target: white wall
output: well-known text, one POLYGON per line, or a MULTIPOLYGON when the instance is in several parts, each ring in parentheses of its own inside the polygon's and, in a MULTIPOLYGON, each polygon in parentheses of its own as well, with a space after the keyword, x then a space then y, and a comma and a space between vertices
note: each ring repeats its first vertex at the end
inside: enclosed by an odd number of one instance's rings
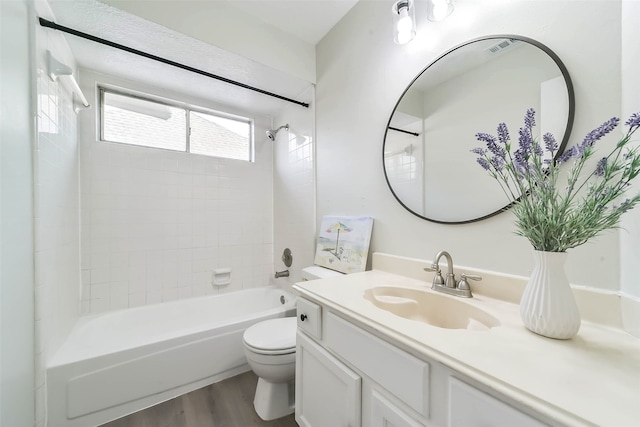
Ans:
POLYGON ((123 0, 106 0, 102 2, 223 49, 245 57, 310 82, 315 82, 315 48, 312 44, 296 39, 289 34, 268 24, 261 20, 221 1, 166 1, 154 2, 153 7, 149 7, 149 1, 123 0))
POLYGON ((33 118, 32 99, 33 71, 31 67, 31 26, 35 19, 31 1, 22 0, 0 2, 0 174, 0 358, 0 426, 34 426, 34 295, 32 153, 33 118))
MULTIPOLYGON (((637 43, 640 38, 640 29, 637 24, 637 18, 640 14, 640 2, 633 0, 623 0, 622 5, 622 117, 625 121, 631 114, 640 112, 640 82, 637 77, 640 66, 640 50, 637 43)), ((640 249, 640 207, 626 213, 622 220, 620 233, 621 249, 620 263, 621 275, 621 291, 634 297, 640 304, 640 263, 638 263, 638 256, 640 249)), ((623 306, 623 319, 627 330, 640 337, 640 316, 633 317, 634 310, 629 306, 623 306)), ((636 146, 640 144, 640 136, 637 132, 634 138, 636 146)), ((640 183, 636 182, 632 189, 636 192, 640 191, 640 183)))
MULTIPOLYGON (((417 218, 402 208, 394 199, 386 184, 382 171, 381 152, 385 125, 399 96, 414 76, 440 54, 460 43, 483 35, 516 34, 539 40, 557 53, 567 67, 575 85, 577 108, 573 135, 569 144, 579 143, 586 133, 620 111, 620 3, 607 1, 485 1, 457 0, 454 14, 439 24, 427 21, 423 3, 417 2, 418 37, 406 46, 393 44, 389 6, 386 2, 360 1, 350 12, 317 46, 317 74, 316 105, 318 218, 326 214, 370 215, 376 217, 371 250, 429 259, 440 249, 449 250, 456 264, 523 275, 528 275, 533 264, 528 241, 514 235, 513 216, 508 212, 478 223, 453 226, 433 224, 417 218)), ((619 233, 612 231, 571 252, 567 268, 572 283, 610 289, 619 289, 619 233)), ((476 167, 474 160, 470 159, 468 168, 476 167)))
MULTIPOLYGON (((82 260, 82 313, 92 313, 267 285, 272 274, 273 240, 273 163, 272 144, 266 142, 265 131, 272 125, 266 117, 257 117, 255 124, 255 163, 121 144, 98 142, 96 138, 96 110, 80 115, 81 164, 82 260), (211 286, 214 268, 232 268, 232 283, 221 288, 211 286)), ((111 84, 208 108, 225 110, 208 100, 188 98, 162 89, 98 74, 83 70, 82 85, 88 98, 97 106, 96 82, 111 84)), ((241 111, 226 111, 237 115, 241 111)))
MULTIPOLYGON (((295 105, 285 105, 283 111, 273 120, 274 127, 287 123, 291 126, 289 131, 279 131, 276 142, 272 142, 274 151, 274 267, 277 272, 287 268, 280 259, 286 247, 291 249, 293 256, 293 265, 287 269, 291 272, 289 277, 276 279, 274 283, 278 285, 289 286, 301 280, 301 270, 306 267, 312 265, 315 253, 314 237, 316 233, 315 224, 315 185, 314 150, 315 146, 314 135, 314 114, 312 101, 309 110, 295 105)), ((265 143, 271 143, 264 137, 265 143)), ((313 86, 307 91, 314 91, 313 86)))
MULTIPOLYGON (((48 75, 47 50, 61 63, 75 69, 75 62, 68 45, 61 33, 35 26, 35 50, 37 109, 36 143, 34 149, 35 277, 36 305, 35 320, 36 348, 35 352, 36 426, 44 426, 46 421, 46 384, 45 371, 47 363, 66 338, 79 316, 80 286, 80 222, 79 203, 77 119, 69 86, 60 78, 53 82, 48 75)), ((56 20, 45 1, 36 1, 35 5, 38 16, 56 20)))

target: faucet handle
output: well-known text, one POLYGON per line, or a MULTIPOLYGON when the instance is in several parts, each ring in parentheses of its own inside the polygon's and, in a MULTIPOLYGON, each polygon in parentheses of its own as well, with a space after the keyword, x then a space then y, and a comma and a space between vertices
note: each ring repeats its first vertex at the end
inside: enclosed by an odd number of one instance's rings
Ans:
POLYGON ((482 280, 482 277, 478 275, 470 275, 462 272, 460 281, 458 283, 457 288, 463 290, 470 290, 470 287, 468 282, 467 279, 477 281, 482 280))
POLYGON ((433 279, 433 285, 444 285, 445 281, 441 273, 441 270, 437 264, 432 264, 431 267, 426 267, 422 270, 429 272, 434 272, 436 273, 433 279))

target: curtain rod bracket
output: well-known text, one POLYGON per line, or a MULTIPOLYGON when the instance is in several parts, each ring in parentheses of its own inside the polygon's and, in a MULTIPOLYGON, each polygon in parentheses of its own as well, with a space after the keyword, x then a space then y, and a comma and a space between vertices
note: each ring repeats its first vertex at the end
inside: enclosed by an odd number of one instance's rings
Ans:
POLYGON ((64 77, 69 86, 72 93, 72 99, 74 106, 74 110, 77 114, 80 108, 90 108, 90 105, 74 77, 72 68, 60 62, 53 56, 49 50, 47 50, 47 73, 51 80, 56 81, 60 77, 64 77), (76 96, 79 103, 76 102, 76 96))

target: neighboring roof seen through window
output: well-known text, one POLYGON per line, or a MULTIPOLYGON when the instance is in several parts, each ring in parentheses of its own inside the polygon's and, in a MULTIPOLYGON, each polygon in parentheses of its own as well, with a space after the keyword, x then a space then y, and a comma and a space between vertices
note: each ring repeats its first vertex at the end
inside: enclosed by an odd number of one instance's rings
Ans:
POLYGON ((252 121, 248 119, 224 116, 212 112, 196 111, 176 105, 171 105, 101 89, 102 100, 101 123, 101 140, 108 142, 113 142, 178 151, 189 152, 195 154, 250 161, 252 160, 252 121), (190 132, 187 132, 187 122, 190 126, 190 132))

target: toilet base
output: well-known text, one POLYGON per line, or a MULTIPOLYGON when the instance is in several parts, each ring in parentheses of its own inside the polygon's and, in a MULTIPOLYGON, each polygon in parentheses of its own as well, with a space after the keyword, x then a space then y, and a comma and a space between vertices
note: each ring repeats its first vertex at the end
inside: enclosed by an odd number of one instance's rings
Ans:
POLYGON ((291 380, 287 382, 277 383, 271 383, 259 377, 254 400, 254 407, 256 412, 262 420, 268 421, 283 417, 294 412, 295 406, 294 394, 295 390, 295 381, 291 380))

